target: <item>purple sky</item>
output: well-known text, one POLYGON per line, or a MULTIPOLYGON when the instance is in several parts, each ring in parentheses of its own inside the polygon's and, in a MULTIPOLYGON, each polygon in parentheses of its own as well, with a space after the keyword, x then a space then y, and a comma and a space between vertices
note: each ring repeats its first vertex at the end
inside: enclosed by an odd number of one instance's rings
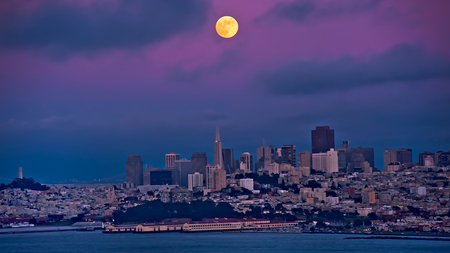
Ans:
POLYGON ((268 145, 295 144, 298 151, 311 149, 310 131, 317 125, 328 125, 335 130, 336 146, 348 139, 353 147, 362 146, 375 147, 375 166, 381 168, 383 149, 412 148, 415 161, 419 152, 450 149, 450 4, 447 0, 378 1, 374 0, 285 1, 263 0, 172 1, 42 0, 17 1, 3 0, 0 4, 0 182, 7 182, 16 177, 19 165, 24 168, 24 176, 44 182, 72 179, 82 180, 114 176, 125 172, 125 161, 128 154, 141 154, 145 165, 164 167, 164 154, 174 152, 189 159, 192 152, 206 152, 212 163, 215 124, 220 126, 223 147, 235 148, 235 159, 247 150, 255 155, 265 136, 268 145), (233 16, 239 22, 239 32, 231 39, 220 38, 215 31, 215 22, 223 15, 233 16))

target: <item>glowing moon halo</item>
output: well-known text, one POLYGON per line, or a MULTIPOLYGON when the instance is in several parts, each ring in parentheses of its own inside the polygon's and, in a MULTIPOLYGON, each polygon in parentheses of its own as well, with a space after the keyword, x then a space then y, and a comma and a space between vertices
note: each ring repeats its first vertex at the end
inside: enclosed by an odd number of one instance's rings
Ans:
POLYGON ((238 29, 238 24, 236 20, 232 17, 228 16, 223 16, 217 21, 216 26, 216 30, 219 35, 224 38, 230 38, 234 36, 237 33, 238 29))

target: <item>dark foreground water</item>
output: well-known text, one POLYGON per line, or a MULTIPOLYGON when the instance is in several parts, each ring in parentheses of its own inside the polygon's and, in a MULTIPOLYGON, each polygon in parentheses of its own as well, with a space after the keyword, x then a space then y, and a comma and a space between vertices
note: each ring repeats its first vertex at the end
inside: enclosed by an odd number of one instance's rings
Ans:
POLYGON ((87 232, 69 231, 71 232, 58 232, 19 234, 6 234, 0 235, 0 253, 17 252, 31 253, 36 252, 50 253, 57 252, 105 252, 111 253, 120 252, 145 252, 158 253, 175 252, 179 253, 190 252, 238 253, 243 252, 247 253, 254 252, 262 253, 301 252, 393 252, 398 253, 405 252, 409 253, 418 252, 450 252, 450 242, 441 241, 401 240, 346 240, 342 239, 352 235, 300 234, 273 234, 251 233, 196 233, 192 234, 180 233, 132 234, 102 234, 101 231, 87 232))

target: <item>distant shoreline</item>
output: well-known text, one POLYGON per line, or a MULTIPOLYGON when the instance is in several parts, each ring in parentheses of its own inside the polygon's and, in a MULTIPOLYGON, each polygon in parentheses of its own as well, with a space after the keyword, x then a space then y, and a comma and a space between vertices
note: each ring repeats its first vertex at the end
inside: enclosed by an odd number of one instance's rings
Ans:
POLYGON ((449 241, 450 243, 450 238, 427 238, 415 236, 375 236, 372 236, 368 237, 347 237, 343 239, 381 239, 400 240, 421 240, 440 241, 449 241))

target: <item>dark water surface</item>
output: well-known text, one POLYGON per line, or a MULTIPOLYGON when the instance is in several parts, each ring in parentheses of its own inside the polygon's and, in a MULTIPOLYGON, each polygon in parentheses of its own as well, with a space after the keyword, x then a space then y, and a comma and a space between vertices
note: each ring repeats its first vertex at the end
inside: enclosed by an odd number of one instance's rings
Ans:
POLYGON ((400 240, 343 240, 350 235, 329 234, 312 234, 234 233, 171 233, 137 234, 128 233, 120 234, 102 234, 101 231, 89 232, 70 231, 68 232, 30 233, 18 234, 6 234, 0 235, 0 252, 4 253, 15 252, 25 253, 38 252, 46 253, 61 252, 67 253, 76 252, 106 252, 110 253, 121 252, 150 252, 155 253, 175 252, 179 253, 188 252, 209 252, 220 253, 225 252, 236 253, 243 252, 247 253, 254 252, 262 253, 297 252, 378 252, 394 252, 398 253, 405 252, 411 253, 416 252, 431 252, 436 253, 443 252, 450 253, 450 242, 440 241, 400 240))

